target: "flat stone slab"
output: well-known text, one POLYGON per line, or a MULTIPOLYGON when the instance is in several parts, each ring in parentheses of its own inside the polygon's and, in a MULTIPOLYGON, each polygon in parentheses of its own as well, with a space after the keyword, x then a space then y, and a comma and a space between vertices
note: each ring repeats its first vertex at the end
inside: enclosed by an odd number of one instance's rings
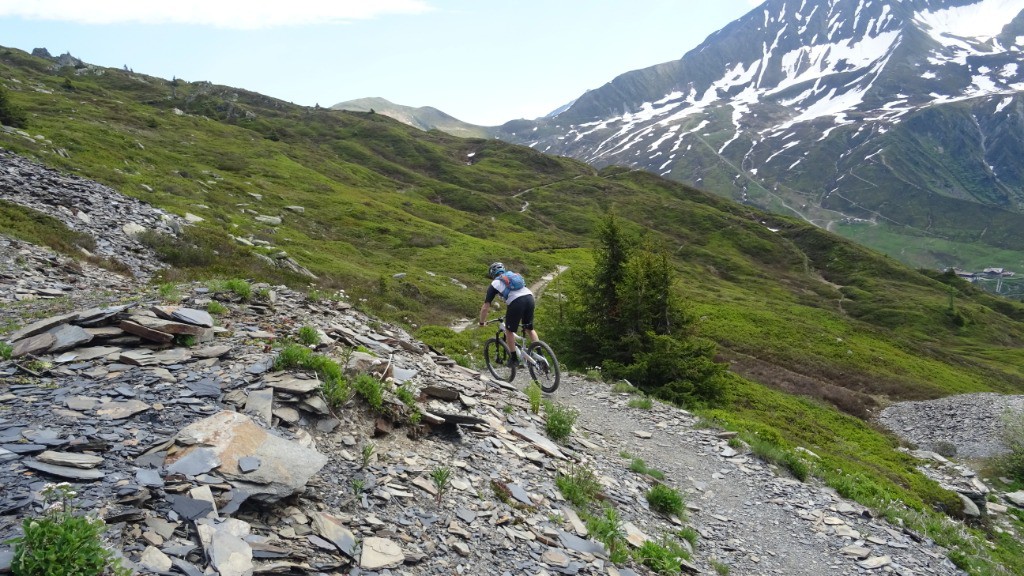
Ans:
POLYGON ((120 323, 119 327, 126 332, 140 337, 147 340, 158 343, 168 343, 174 340, 173 334, 160 331, 150 327, 131 320, 124 320, 120 323))
POLYGON ((83 362, 105 357, 122 351, 120 347, 106 346, 94 346, 92 347, 79 348, 62 356, 62 362, 68 362, 72 361, 83 362), (69 357, 71 359, 63 359, 69 357))
POLYGON ((74 312, 40 320, 32 323, 10 334, 7 341, 12 343, 22 339, 42 333, 58 325, 70 322, 78 318, 79 312, 74 312))
POLYGON ((124 419, 145 411, 151 409, 150 405, 138 400, 129 400, 121 402, 109 402, 101 404, 96 409, 97 415, 113 420, 124 419))
POLYGON ((264 383, 268 386, 278 390, 298 394, 306 394, 320 390, 322 383, 313 379, 301 378, 290 375, 282 376, 271 376, 264 379, 264 383))
POLYGON ((19 358, 28 355, 35 355, 48 350, 56 341, 56 337, 50 333, 43 333, 21 339, 15 342, 11 355, 12 358, 19 358))
POLYGON ((356 541, 354 533, 342 524, 339 519, 326 513, 318 512, 313 515, 312 520, 312 525, 316 533, 334 545, 339 551, 348 556, 354 558, 356 541))
POLYGON ((374 570, 399 566, 405 562, 405 556, 400 546, 395 542, 388 539, 376 537, 368 537, 363 540, 362 545, 362 552, 360 558, 360 568, 368 570, 374 570))
POLYGON ((548 438, 540 433, 536 429, 530 428, 525 428, 515 427, 510 431, 514 434, 532 443, 543 452, 553 457, 565 459, 565 457, 558 446, 548 438))
POLYGON ((55 341, 48 351, 53 352, 58 352, 70 349, 87 343, 91 341, 93 336, 80 327, 74 325, 66 324, 52 329, 47 332, 54 335, 55 341))
POLYGON ((192 351, 194 357, 203 359, 214 358, 218 358, 223 356, 230 352, 232 348, 230 345, 221 345, 217 346, 212 346, 192 351))
POLYGON ((82 469, 48 464, 31 459, 25 459, 20 462, 25 466, 30 469, 47 474, 67 479, 78 480, 98 480, 105 477, 106 473, 100 470, 93 469, 87 470, 82 469))
POLYGON ((126 321, 135 323, 150 329, 165 333, 177 335, 190 335, 199 337, 206 335, 207 328, 204 327, 177 321, 140 315, 131 315, 126 321))
POLYGON ((153 306, 150 310, 162 318, 199 326, 203 327, 212 328, 214 324, 213 318, 208 312, 196 309, 172 306, 153 306))
POLYGON ((84 469, 90 469, 95 468, 104 462, 102 457, 86 454, 45 451, 36 457, 38 461, 48 464, 84 469))
POLYGON ((148 350, 133 350, 121 353, 118 358, 118 361, 127 364, 137 366, 151 366, 159 363, 158 359, 154 356, 152 352, 148 350))

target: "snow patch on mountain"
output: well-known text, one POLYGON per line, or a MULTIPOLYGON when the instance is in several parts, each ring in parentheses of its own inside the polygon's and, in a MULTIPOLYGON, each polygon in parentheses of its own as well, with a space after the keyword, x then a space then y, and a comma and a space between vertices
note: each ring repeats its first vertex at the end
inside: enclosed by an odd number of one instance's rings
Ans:
POLYGON ((915 15, 915 21, 926 26, 936 41, 955 46, 960 38, 971 38, 978 42, 985 42, 999 34, 1008 22, 1007 15, 1017 14, 1024 9, 1024 0, 982 0, 973 4, 936 10, 927 10, 919 12, 915 15))

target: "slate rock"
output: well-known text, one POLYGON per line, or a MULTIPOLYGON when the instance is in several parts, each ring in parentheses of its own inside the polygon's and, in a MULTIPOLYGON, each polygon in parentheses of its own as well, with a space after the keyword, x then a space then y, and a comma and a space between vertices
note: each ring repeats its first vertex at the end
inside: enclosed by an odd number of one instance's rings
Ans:
POLYGON ((57 340, 55 335, 50 333, 43 333, 16 341, 11 352, 11 358, 19 358, 28 355, 36 355, 49 350, 57 340))
POLYGON ((375 570, 400 566, 405 560, 404 554, 400 546, 395 542, 386 538, 374 537, 368 537, 362 541, 362 550, 360 558, 360 567, 369 570, 375 570))
POLYGON ((69 453, 46 451, 36 457, 38 461, 48 464, 59 466, 63 466, 84 469, 91 469, 96 467, 103 463, 103 457, 85 454, 69 453))
POLYGON ((316 533, 333 544, 338 550, 347 556, 354 558, 355 552, 356 538, 354 533, 342 524, 341 520, 331 515, 321 512, 317 512, 312 515, 313 527, 316 533))
POLYGON ((98 480, 105 477, 106 473, 100 470, 92 469, 86 470, 82 469, 48 464, 31 459, 25 459, 20 462, 27 468, 50 475, 66 479, 87 481, 92 480, 98 480))
POLYGON ((12 343, 22 339, 42 333, 52 328, 68 322, 72 321, 78 317, 78 311, 66 314, 60 315, 39 320, 28 325, 10 334, 7 341, 12 343))
POLYGON ((207 517, 213 510, 213 504, 207 501, 199 500, 186 496, 171 494, 167 494, 166 499, 171 505, 173 510, 182 518, 186 520, 194 520, 207 517))
MULTIPOLYGON (((219 459, 221 464, 217 471, 233 485, 251 494, 252 498, 265 502, 273 502, 289 496, 304 488, 309 479, 327 463, 327 457, 315 450, 272 434, 246 415, 234 412, 222 412, 192 424, 179 432, 176 438, 189 444, 204 444, 203 449, 212 451, 219 459), (258 457, 262 464, 258 470, 244 474, 239 467, 239 459, 246 457, 258 457)), ((170 466, 199 447, 190 445, 177 454, 169 455, 166 464, 170 466)))

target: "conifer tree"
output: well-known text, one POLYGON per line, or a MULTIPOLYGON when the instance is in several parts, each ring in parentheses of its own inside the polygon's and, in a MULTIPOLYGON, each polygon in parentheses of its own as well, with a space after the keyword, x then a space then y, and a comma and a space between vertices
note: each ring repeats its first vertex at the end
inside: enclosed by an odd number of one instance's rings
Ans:
POLYGON ((21 128, 27 127, 27 116, 25 112, 19 108, 11 101, 7 90, 2 86, 0 86, 0 124, 21 128))

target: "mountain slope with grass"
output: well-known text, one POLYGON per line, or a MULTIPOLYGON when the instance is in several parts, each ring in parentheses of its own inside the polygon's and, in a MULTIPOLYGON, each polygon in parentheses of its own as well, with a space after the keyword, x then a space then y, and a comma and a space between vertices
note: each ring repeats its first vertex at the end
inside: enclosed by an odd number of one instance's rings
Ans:
POLYGON ((1024 51, 1024 2, 1005 0, 913 0, 892 3, 867 0, 770 0, 716 32, 678 60, 623 73, 600 88, 588 91, 557 115, 530 121, 517 119, 496 129, 495 136, 549 153, 579 158, 600 167, 616 164, 643 169, 741 202, 806 220, 890 254, 914 266, 957 267, 978 271, 992 265, 1024 270, 1023 214, 1024 175, 1017 160, 1024 149, 1024 51))
POLYGON ((383 114, 406 124, 427 131, 435 129, 460 137, 468 138, 472 137, 479 138, 488 137, 488 128, 463 122, 435 108, 429 106, 416 108, 393 103, 383 98, 371 97, 345 101, 332 105, 330 109, 360 112, 373 112, 383 114))
MULTIPOLYGON (((0 146, 57 169, 95 180, 194 222, 175 235, 142 236, 170 265, 158 282, 235 277, 268 280, 311 291, 344 287, 354 305, 380 318, 433 336, 426 341, 473 364, 485 331, 456 334, 442 327, 479 309, 487 263, 499 259, 531 280, 564 265, 570 269, 547 287, 539 312, 541 334, 564 318, 557 294, 570 288, 574 274, 594 269, 595 232, 610 213, 627 233, 666 255, 674 294, 683 303, 693 334, 714 343, 719 361, 731 365, 726 395, 711 409, 735 427, 764 434, 783 450, 793 450, 814 429, 848 440, 822 447, 829 461, 883 487, 871 494, 894 494, 924 511, 940 509, 955 515, 949 497, 889 455, 896 443, 863 421, 891 401, 982 391, 1024 392, 1024 305, 982 293, 953 275, 920 272, 803 221, 770 213, 638 170, 611 166, 598 171, 585 163, 494 140, 457 138, 437 131, 424 132, 378 114, 303 108, 236 88, 155 78, 115 69, 62 67, 13 49, 0 49, 0 78, 10 103, 25 114, 25 126, 0 132, 0 146), (315 279, 275 265, 282 253, 313 274, 315 279)), ((18 223, 16 235, 31 235, 33 217, 0 203, 0 219, 18 223)), ((89 209, 68 198, 68 214, 89 209)))

